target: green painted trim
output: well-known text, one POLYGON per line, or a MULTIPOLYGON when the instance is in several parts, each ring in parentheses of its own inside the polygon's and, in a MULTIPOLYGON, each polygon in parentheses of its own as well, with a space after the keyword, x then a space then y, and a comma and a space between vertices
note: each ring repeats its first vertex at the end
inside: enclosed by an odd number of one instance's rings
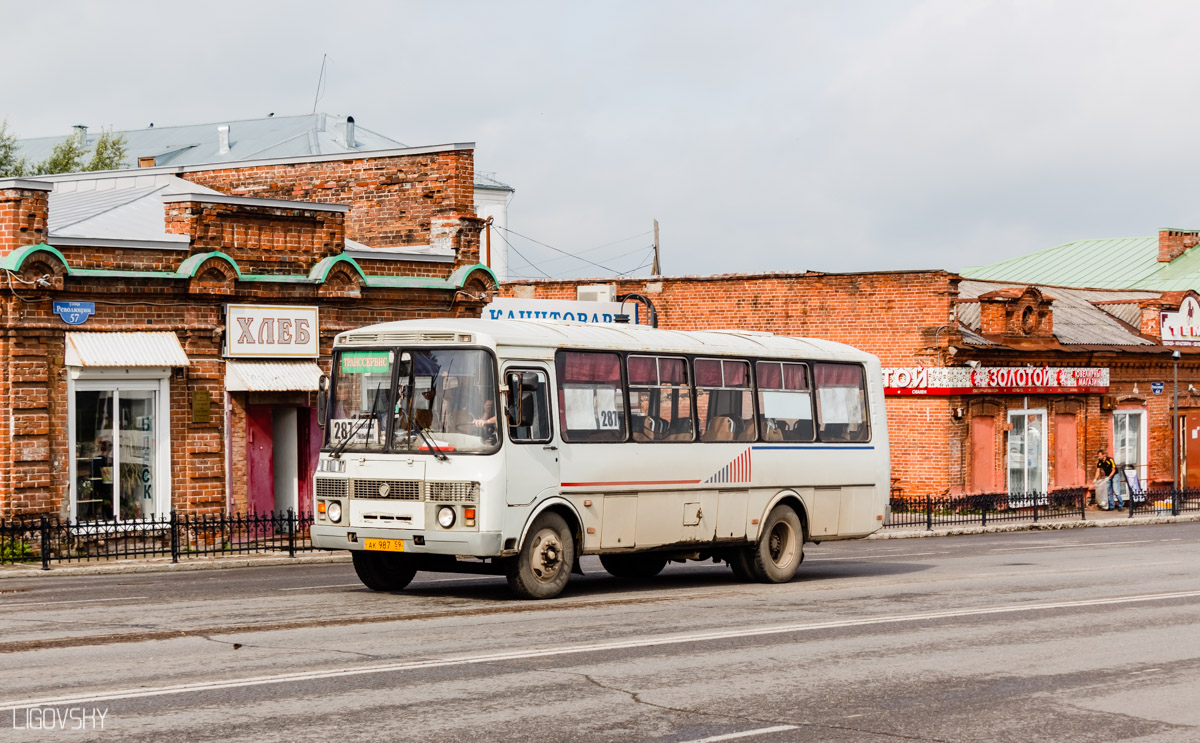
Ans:
POLYGON ((425 277, 396 276, 365 277, 365 286, 372 288, 400 288, 446 290, 454 289, 458 287, 447 280, 425 277))
POLYGON ((122 270, 98 269, 76 269, 69 274, 74 277, 87 278, 107 278, 186 279, 190 277, 171 272, 122 270))
POLYGON ((192 255, 180 264, 180 266, 175 273, 182 278, 193 278, 201 265, 212 258, 219 258, 224 260, 233 268, 238 279, 242 279, 243 275, 236 261, 222 251, 212 251, 205 253, 192 255))
POLYGON ((12 271, 18 271, 29 256, 37 252, 46 252, 56 257, 64 266, 68 275, 74 273, 62 253, 55 248, 45 243, 22 247, 17 249, 0 259, 0 268, 12 271))
POLYGON ((318 283, 324 283, 327 279, 329 272, 339 263, 349 263, 365 282, 369 279, 356 260, 350 256, 343 253, 336 256, 327 257, 316 264, 311 271, 308 278, 318 283))
POLYGON ((322 283, 311 279, 310 277, 302 275, 271 275, 241 275, 238 280, 246 282, 281 283, 290 283, 305 284, 322 283))
POLYGON ((464 266, 454 271, 448 279, 453 288, 461 289, 465 285, 466 281, 470 274, 476 271, 482 271, 489 275, 494 283, 498 287, 500 283, 492 270, 484 264, 478 263, 470 266, 464 266))

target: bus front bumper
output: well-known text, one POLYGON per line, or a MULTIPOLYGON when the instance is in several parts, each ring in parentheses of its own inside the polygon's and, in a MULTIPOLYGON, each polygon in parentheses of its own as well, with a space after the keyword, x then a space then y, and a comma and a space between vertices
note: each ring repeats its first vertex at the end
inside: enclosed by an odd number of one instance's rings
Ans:
POLYGON ((418 554, 459 555, 478 557, 495 557, 501 554, 502 539, 499 532, 418 531, 397 529, 355 528, 324 526, 313 524, 310 534, 313 547, 323 549, 363 550, 365 539, 380 539, 403 540, 403 551, 418 554), (422 537, 424 544, 418 544, 415 537, 422 537))

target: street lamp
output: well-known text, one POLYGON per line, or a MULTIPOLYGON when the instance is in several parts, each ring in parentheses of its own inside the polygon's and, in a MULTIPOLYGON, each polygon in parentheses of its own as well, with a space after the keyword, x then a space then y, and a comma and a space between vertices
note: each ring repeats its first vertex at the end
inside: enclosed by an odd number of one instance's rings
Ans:
POLYGON ((1179 501, 1182 496, 1182 488, 1179 481, 1179 422, 1178 399, 1178 365, 1181 354, 1177 348, 1172 352, 1173 366, 1173 414, 1172 418, 1173 440, 1173 476, 1174 492, 1172 498, 1172 515, 1178 516, 1180 512, 1179 501))

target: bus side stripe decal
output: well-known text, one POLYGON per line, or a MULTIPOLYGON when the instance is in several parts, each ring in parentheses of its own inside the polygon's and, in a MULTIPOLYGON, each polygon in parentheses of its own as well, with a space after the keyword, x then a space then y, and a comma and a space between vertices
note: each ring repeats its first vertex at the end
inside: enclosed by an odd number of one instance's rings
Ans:
POLYGON ((748 447, 739 456, 719 470, 703 483, 707 484, 750 483, 752 474, 751 459, 751 451, 753 447, 748 447))

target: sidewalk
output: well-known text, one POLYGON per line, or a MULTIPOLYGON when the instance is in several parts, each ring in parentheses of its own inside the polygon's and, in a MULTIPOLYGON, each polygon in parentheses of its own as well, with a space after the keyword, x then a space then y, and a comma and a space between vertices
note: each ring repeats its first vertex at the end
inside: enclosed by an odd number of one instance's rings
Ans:
MULTIPOLYGON (((6 579, 99 574, 123 574, 224 569, 289 565, 306 565, 350 562, 350 556, 346 551, 302 553, 293 558, 277 553, 243 554, 188 558, 173 564, 169 556, 151 558, 95 560, 87 562, 52 563, 49 571, 42 570, 40 562, 14 565, 0 565, 0 582, 6 579)), ((1196 522, 1200 522, 1200 512, 1177 515, 1136 515, 1130 519, 1127 511, 1105 511, 1088 509, 1086 520, 1075 518, 1062 518, 1007 522, 987 526, 973 525, 934 525, 934 529, 916 528, 884 528, 867 538, 872 540, 939 537, 976 534, 1145 525, 1196 522)))
POLYGON ((109 559, 78 562, 52 562, 48 571, 42 570, 40 562, 11 565, 0 565, 0 579, 69 576, 92 574, 117 574, 186 571, 288 565, 305 565, 350 562, 350 554, 344 551, 330 552, 317 551, 302 553, 292 557, 276 552, 208 556, 182 559, 177 563, 172 563, 170 556, 129 559, 109 559))
POLYGON ((1136 513, 1131 519, 1127 510, 1108 511, 1089 508, 1086 512, 1086 519, 1058 517, 1051 519, 1044 518, 1037 520, 1004 522, 982 526, 977 524, 945 525, 934 524, 932 530, 927 530, 924 526, 903 528, 885 528, 871 535, 868 539, 892 539, 937 537, 958 535, 1106 527, 1132 526, 1194 522, 1200 521, 1200 513, 1186 513, 1178 516, 1136 513))

